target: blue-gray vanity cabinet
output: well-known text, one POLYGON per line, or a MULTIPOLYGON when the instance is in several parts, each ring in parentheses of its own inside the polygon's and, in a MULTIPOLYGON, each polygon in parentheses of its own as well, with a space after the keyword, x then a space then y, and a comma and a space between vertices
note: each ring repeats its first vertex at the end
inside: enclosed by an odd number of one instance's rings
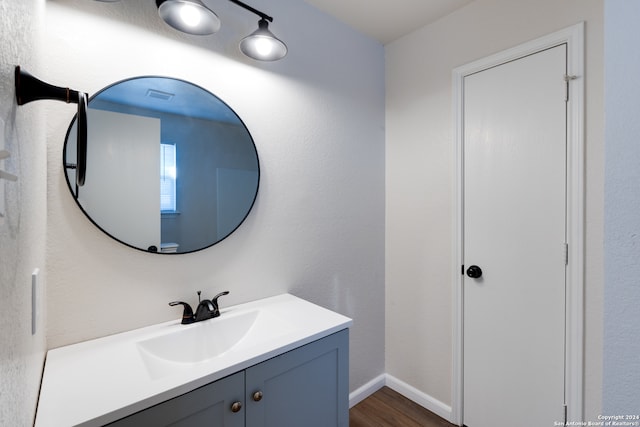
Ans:
POLYGON ((246 427, 348 427, 348 330, 344 330, 306 345, 254 366, 246 370, 246 427))
POLYGON ((348 427, 348 328, 287 352, 195 390, 137 413, 108 425, 112 427, 155 426, 187 427, 200 426, 227 427, 348 427), (236 405, 237 413, 231 410, 235 402, 241 405, 236 405))

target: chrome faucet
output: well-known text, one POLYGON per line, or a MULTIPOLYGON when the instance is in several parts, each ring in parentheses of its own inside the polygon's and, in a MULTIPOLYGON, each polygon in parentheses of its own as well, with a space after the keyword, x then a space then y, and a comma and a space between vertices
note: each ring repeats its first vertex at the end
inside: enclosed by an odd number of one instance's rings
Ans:
POLYGON ((183 305, 184 309, 181 324, 189 324, 220 316, 218 301, 219 297, 229 294, 229 291, 225 291, 218 294, 210 300, 200 300, 201 291, 197 291, 199 302, 195 315, 190 305, 186 302, 178 301, 170 302, 169 306, 183 305))

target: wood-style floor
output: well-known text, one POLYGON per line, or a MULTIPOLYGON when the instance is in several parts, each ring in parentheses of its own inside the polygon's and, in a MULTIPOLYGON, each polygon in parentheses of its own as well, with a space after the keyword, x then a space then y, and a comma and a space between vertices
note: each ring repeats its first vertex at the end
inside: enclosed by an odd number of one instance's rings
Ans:
POLYGON ((455 427, 455 426, 387 387, 384 387, 350 409, 350 427, 455 427))

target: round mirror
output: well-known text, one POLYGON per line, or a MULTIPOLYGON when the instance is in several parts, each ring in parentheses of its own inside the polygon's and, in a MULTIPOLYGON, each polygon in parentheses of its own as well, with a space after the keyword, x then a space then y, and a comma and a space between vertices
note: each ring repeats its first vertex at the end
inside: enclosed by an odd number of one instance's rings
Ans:
POLYGON ((85 179, 81 187, 76 181, 78 158, 75 117, 67 133, 63 154, 65 173, 69 189, 81 209, 94 224, 111 237, 131 247, 145 251, 161 253, 186 253, 200 250, 220 242, 241 225, 253 206, 259 186, 259 161, 253 139, 242 121, 232 109, 221 100, 201 87, 185 81, 163 77, 136 77, 119 82, 105 88, 90 98, 87 111, 88 122, 85 179))

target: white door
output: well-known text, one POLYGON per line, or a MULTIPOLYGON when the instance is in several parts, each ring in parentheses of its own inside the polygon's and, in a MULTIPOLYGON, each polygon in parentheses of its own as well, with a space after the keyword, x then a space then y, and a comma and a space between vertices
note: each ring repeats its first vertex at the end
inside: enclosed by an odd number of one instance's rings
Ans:
POLYGON ((468 427, 549 426, 563 419, 565 367, 565 324, 566 122, 565 81, 567 48, 564 44, 464 77, 464 112, 463 171, 464 175, 463 246, 464 273, 463 288, 463 422, 468 427), (468 271, 472 265, 481 268, 481 276, 473 279, 474 271, 468 271))
MULTIPOLYGON (((161 224, 160 205, 160 119, 92 109, 88 109, 88 136, 86 180, 84 186, 78 189, 78 201, 94 222, 109 234, 122 241, 137 248, 146 249, 150 246, 160 247, 161 224), (146 171, 143 175, 140 171, 146 171)), ((75 159, 76 133, 75 126, 69 134, 67 159, 75 159)), ((70 175, 71 182, 75 182, 75 175, 70 175)))

